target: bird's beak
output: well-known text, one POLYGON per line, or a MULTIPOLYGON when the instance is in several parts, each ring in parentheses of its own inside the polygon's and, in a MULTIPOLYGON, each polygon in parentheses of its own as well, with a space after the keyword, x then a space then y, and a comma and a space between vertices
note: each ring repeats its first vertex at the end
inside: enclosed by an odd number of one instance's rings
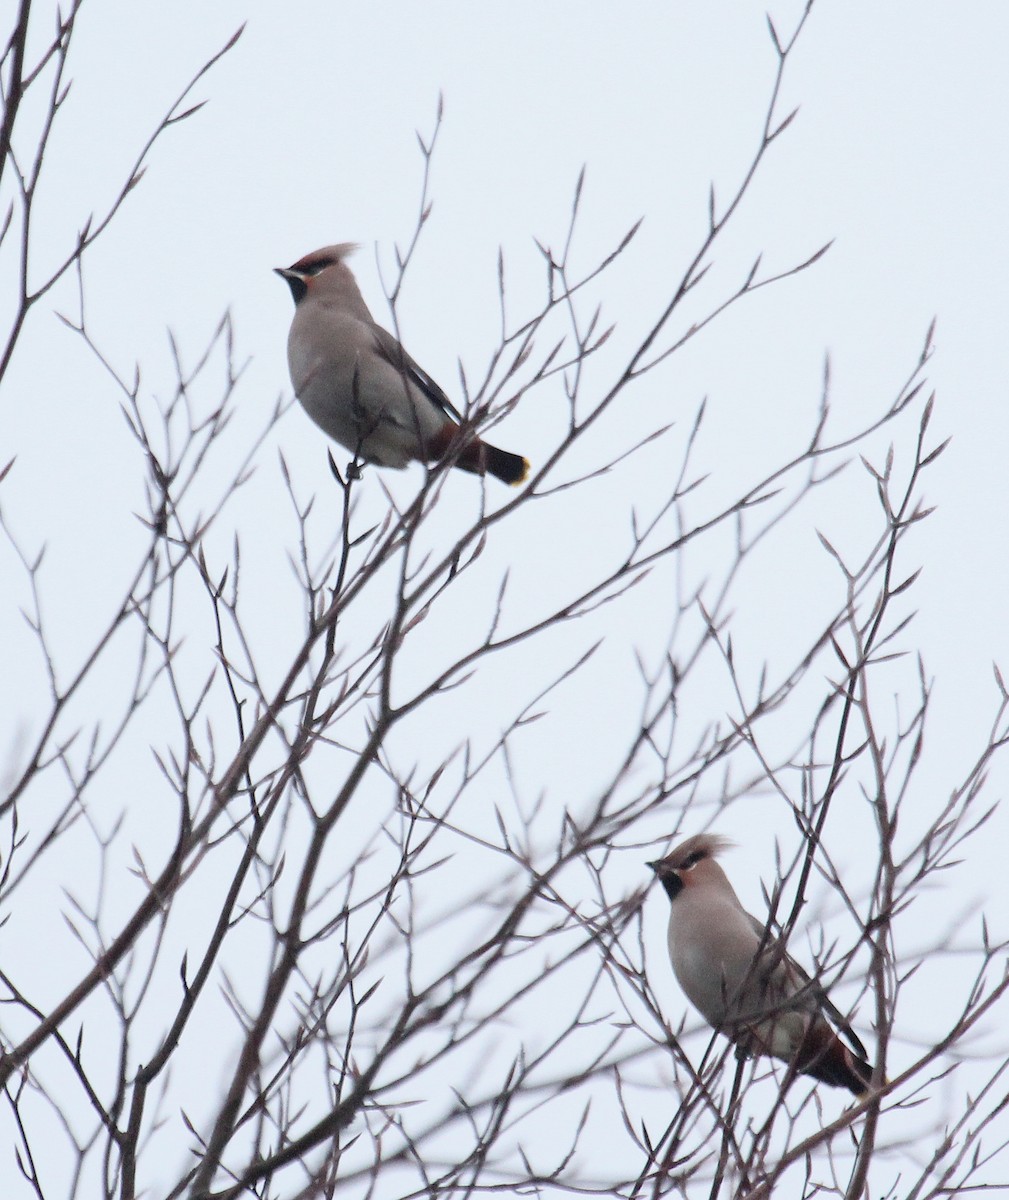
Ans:
POLYGON ((286 280, 289 281, 298 277, 297 273, 288 268, 275 268, 274 272, 286 280))
POLYGON ((661 865, 659 862, 656 861, 652 862, 647 862, 645 865, 653 871, 653 872, 658 873, 661 865))

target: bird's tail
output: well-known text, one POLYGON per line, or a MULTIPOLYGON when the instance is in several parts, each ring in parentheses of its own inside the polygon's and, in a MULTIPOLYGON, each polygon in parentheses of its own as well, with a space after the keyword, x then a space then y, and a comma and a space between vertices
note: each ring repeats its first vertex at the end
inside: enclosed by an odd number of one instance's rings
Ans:
POLYGON ((527 478, 530 468, 529 461, 521 456, 498 448, 478 439, 474 439, 466 444, 459 454, 455 465, 464 470, 480 475, 489 474, 510 485, 517 486, 527 478))
POLYGON ((825 1022, 813 1021, 799 1050, 797 1064, 798 1070, 832 1086, 847 1087, 856 1097, 864 1094, 869 1088, 873 1071, 872 1066, 843 1043, 835 1032, 825 1022))
POLYGON ((531 465, 526 458, 482 442, 480 446, 486 471, 503 482, 513 486, 518 486, 527 478, 531 465))

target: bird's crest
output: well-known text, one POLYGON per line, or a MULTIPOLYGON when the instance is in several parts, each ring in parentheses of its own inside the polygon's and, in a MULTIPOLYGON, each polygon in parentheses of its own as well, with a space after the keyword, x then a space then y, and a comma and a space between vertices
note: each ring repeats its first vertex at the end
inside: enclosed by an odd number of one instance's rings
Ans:
POLYGON ((707 858, 714 858, 735 845, 730 839, 722 835, 710 833, 702 833, 688 838, 673 850, 663 861, 668 867, 679 870, 686 869, 707 858))
POLYGON ((348 257, 360 247, 357 243, 348 242, 329 246, 311 252, 293 264, 290 270, 304 275, 313 275, 326 268, 348 257))

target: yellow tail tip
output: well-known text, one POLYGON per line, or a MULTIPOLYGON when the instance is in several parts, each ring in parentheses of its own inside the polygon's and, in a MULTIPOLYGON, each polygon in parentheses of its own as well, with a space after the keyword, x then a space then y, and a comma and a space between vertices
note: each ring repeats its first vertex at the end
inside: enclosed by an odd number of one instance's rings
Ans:
POLYGON ((524 483, 528 477, 531 469, 531 465, 528 459, 523 457, 522 462, 521 473, 515 478, 510 481, 510 486, 517 487, 524 483))

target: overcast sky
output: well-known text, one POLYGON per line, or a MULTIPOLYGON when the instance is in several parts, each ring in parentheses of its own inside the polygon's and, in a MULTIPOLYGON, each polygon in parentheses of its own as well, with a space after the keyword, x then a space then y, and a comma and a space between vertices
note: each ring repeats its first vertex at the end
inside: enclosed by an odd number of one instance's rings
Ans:
MULTIPOLYGON (((579 169, 587 167, 575 261, 591 264, 642 216, 642 231, 601 298, 605 316, 630 338, 641 330, 704 229, 709 182, 726 195, 756 145, 776 64, 761 5, 680 4, 472 6, 454 3, 374 5, 140 6, 123 1, 92 8, 75 35, 72 96, 53 142, 54 173, 45 208, 53 234, 36 242, 38 269, 66 250, 71 231, 56 220, 73 205, 76 227, 110 200, 147 134, 200 64, 247 19, 239 45, 193 92, 207 106, 161 140, 144 179, 92 257, 86 284, 94 335, 126 373, 138 361, 153 392, 171 386, 166 328, 194 358, 225 309, 233 312, 239 357, 252 357, 242 408, 252 426, 289 387, 284 356, 291 297, 270 270, 333 240, 362 243, 353 265, 372 310, 387 317, 375 256, 391 280, 395 244, 406 245, 416 219, 422 167, 414 132, 431 133, 440 94, 446 111, 431 175, 432 212, 399 308, 406 346, 452 392, 460 363, 476 377, 497 336, 496 257, 504 249, 515 310, 543 278, 533 239, 560 246, 579 169)), ((917 641, 937 682, 933 736, 955 751, 970 744, 994 701, 991 662, 1007 659, 1007 557, 1002 548, 1009 414, 1003 346, 1009 286, 1002 218, 1009 190, 1009 149, 998 131, 1009 88, 1000 57, 1009 17, 998 5, 964 11, 920 0, 901 4, 820 3, 794 56, 778 111, 801 110, 770 155, 715 263, 735 283, 759 252, 768 268, 792 265, 832 238, 832 251, 810 272, 749 300, 675 360, 643 404, 668 404, 673 417, 708 396, 718 456, 771 450, 813 410, 827 353, 839 430, 878 410, 910 372, 931 318, 939 318, 928 379, 939 395, 933 430, 954 442, 925 485, 936 512, 922 533, 917 641), (718 419, 741 435, 718 444, 718 419)), ((0 432, 20 464, 4 500, 12 520, 30 539, 33 527, 80 581, 83 604, 93 583, 85 562, 97 527, 129 538, 132 521, 113 462, 130 443, 100 367, 50 312, 76 305, 70 285, 37 310, 7 383, 0 432), (90 503, 46 521, 48 494, 87 494, 90 503)), ((326 482, 316 430, 297 408, 286 415, 259 462, 271 472, 279 445, 301 471, 307 493, 326 482)), ((499 439, 537 461, 537 406, 520 406, 499 439)), ((776 25, 789 31, 800 7, 775 7, 776 25)), ((776 580, 758 619, 775 624, 776 580)), ((835 539, 845 524, 823 516, 835 539)))
MULTIPOLYGON (((394 247, 409 242, 418 210, 423 165, 415 133, 430 136, 441 96, 445 107, 428 190, 433 208, 397 309, 404 344, 449 393, 459 395, 459 372, 478 378, 498 338, 497 256, 503 250, 515 312, 540 294, 543 267, 535 243, 562 245, 579 170, 587 170, 573 261, 587 269, 641 217, 643 227, 597 297, 618 332, 595 377, 601 390, 621 348, 641 336, 705 231, 709 185, 728 196, 758 143, 776 64, 761 3, 512 3, 170 3, 111 0, 84 8, 69 65, 74 84, 51 145, 52 172, 38 217, 32 267, 40 273, 71 249, 74 230, 111 201, 148 134, 199 66, 247 20, 244 36, 192 93, 205 107, 159 140, 144 177, 88 260, 86 304, 93 337, 123 374, 140 362, 145 390, 167 395, 173 382, 166 330, 194 359, 226 310, 232 312, 239 360, 248 359, 238 423, 252 434, 290 388, 284 352, 292 298, 272 270, 332 241, 362 244, 351 265, 377 320, 389 321, 379 270, 394 278, 394 247)), ((809 271, 748 299, 641 386, 629 424, 599 435, 633 440, 634 421, 686 420, 705 396, 711 413, 700 455, 716 495, 778 458, 781 446, 811 427, 828 354, 836 432, 855 428, 890 402, 912 370, 932 318, 938 319, 927 384, 937 392, 933 437, 954 439, 924 486, 935 513, 913 540, 918 615, 906 647, 920 649, 935 687, 928 760, 937 805, 982 746, 997 700, 991 664, 1009 667, 1007 550, 1009 394, 1005 347, 1009 319, 1007 7, 920 0, 820 0, 796 50, 776 111, 800 113, 773 149, 716 255, 713 281, 739 282, 758 253, 768 271, 790 267, 833 239, 831 251, 809 271)), ((76 291, 67 280, 32 312, 0 404, 0 463, 18 457, 1 496, 6 519, 28 549, 47 544, 46 609, 55 642, 73 663, 82 632, 99 627, 131 561, 141 484, 131 440, 100 364, 53 313, 76 313, 76 291)), ((832 575, 815 528, 854 550, 873 496, 867 486, 817 499, 775 572, 753 579, 740 623, 740 654, 772 656, 776 635, 800 622, 832 575)), ((578 719, 520 765, 530 791, 590 794, 608 728, 621 717, 620 681, 633 675, 635 637, 625 618, 608 633, 607 696, 586 691, 578 719)), ((293 527, 278 505, 281 449, 306 497, 331 491, 322 434, 293 406, 260 449, 243 521, 263 546, 262 579, 283 571, 293 527)), ((615 509, 604 487, 548 525, 528 523, 497 545, 530 609, 555 570, 574 572, 615 509)), ((46 698, 34 646, 17 612, 28 594, 10 549, 0 546, 0 634, 7 663, 0 703, 5 750, 15 756, 46 698)), ((773 874, 773 838, 790 835, 788 821, 761 808, 721 818, 717 828, 743 842, 730 871, 751 908, 773 874)), ((943 904, 953 911, 978 899, 1001 935, 1009 922, 1003 871, 1009 816, 1002 811, 943 904)), ((495 432, 499 444, 542 460, 551 398, 530 396, 495 432)), ((780 3, 771 12, 783 35, 794 26, 801 5, 780 3)), ((656 895, 649 927, 661 941, 666 909, 656 895)), ((683 1002, 671 977, 665 980, 671 1013, 683 1002)), ((263 594, 279 610, 289 580, 263 594)))

